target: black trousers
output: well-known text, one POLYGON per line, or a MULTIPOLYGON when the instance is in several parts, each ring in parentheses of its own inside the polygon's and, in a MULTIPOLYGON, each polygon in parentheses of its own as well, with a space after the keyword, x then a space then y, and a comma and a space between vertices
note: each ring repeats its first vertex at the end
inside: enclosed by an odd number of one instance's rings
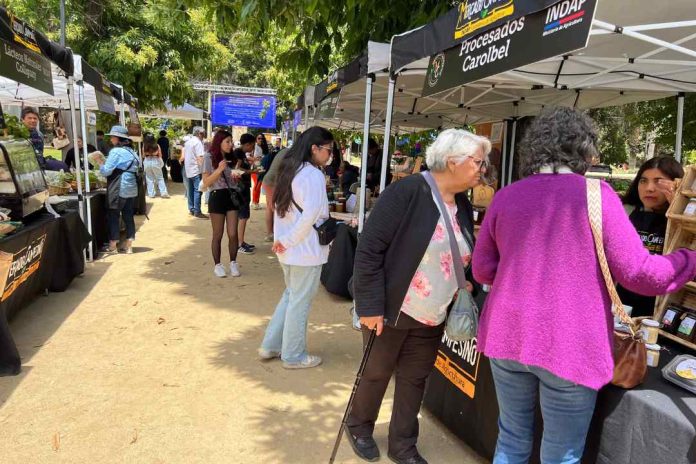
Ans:
MULTIPOLYGON (((425 326, 402 313, 399 318, 399 328, 385 326, 382 334, 376 338, 360 384, 355 397, 353 407, 347 422, 348 429, 355 437, 372 437, 376 420, 390 379, 395 374, 395 387, 393 407, 389 430, 389 453, 400 459, 406 459, 415 455, 419 430, 418 415, 423 399, 426 381, 433 368, 437 353, 444 330, 444 323, 436 327, 425 326)), ((363 326, 363 343, 367 341, 370 331, 363 326)))

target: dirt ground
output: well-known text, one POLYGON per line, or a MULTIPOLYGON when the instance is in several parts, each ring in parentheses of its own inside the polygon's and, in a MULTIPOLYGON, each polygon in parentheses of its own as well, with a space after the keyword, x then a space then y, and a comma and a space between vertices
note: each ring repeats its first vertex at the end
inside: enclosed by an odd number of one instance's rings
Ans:
MULTIPOLYGON (((260 363, 255 356, 263 331, 283 289, 282 274, 268 244, 263 243, 263 213, 253 211, 247 240, 259 246, 255 256, 239 256, 242 278, 214 278, 209 247, 210 223, 188 216, 180 184, 172 186, 173 199, 151 199, 150 222, 140 219, 134 255, 113 255, 89 265, 84 276, 77 278, 66 292, 38 298, 10 323, 24 363, 20 376, 0 378, 0 463, 327 463, 361 355, 360 335, 349 327, 349 303, 333 298, 322 289, 312 308, 308 338, 310 351, 325 358, 319 369, 285 371, 278 362, 260 363)), ((425 411, 421 423, 420 452, 432 463, 484 463, 425 411)), ((392 391, 387 394, 375 435, 386 463, 386 443, 392 391)), ((336 462, 359 463, 345 439, 336 462)))

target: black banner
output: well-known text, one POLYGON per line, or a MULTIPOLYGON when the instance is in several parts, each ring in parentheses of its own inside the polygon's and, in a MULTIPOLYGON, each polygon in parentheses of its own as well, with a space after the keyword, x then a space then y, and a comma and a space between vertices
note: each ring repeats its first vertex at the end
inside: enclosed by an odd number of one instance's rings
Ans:
MULTIPOLYGON (((423 91, 423 96, 428 96, 548 58, 584 48, 587 44, 596 6, 596 0, 564 0, 540 12, 510 20, 483 33, 462 42, 458 45, 431 58, 423 91)), ((501 5, 497 12, 499 16, 510 11, 501 5)), ((461 30, 465 31, 476 26, 465 22, 461 30)))
POLYGON ((106 94, 99 91, 95 89, 95 93, 98 109, 103 112, 112 114, 116 114, 116 111, 113 98, 111 94, 106 94))
POLYGON ((44 233, 36 238, 27 246, 12 255, 2 252, 3 256, 0 256, 0 266, 7 269, 7 274, 3 289, 3 293, 0 301, 4 301, 9 298, 12 294, 38 271, 41 264, 41 260, 47 236, 45 230, 44 233))
POLYGON ((334 94, 327 97, 321 101, 318 107, 315 118, 320 120, 329 119, 334 119, 337 107, 340 97, 340 92, 335 94, 334 94))
MULTIPOLYGON (((69 75, 73 75, 74 67, 72 52, 68 49, 50 41, 47 37, 7 11, 8 10, 0 5, 0 39, 4 40, 18 47, 23 50, 28 50, 34 53, 42 55, 55 63, 69 75)), ((3 69, 6 65, 0 65, 3 69)))
POLYGON ((43 56, 30 50, 29 48, 21 47, 0 39, 0 74, 8 78, 31 87, 42 91, 50 95, 54 94, 51 65, 49 60, 43 56))
POLYGON ((511 20, 540 11, 558 2, 558 0, 466 0, 461 2, 459 6, 452 9, 432 22, 420 28, 394 37, 392 42, 391 59, 391 67, 393 71, 399 71, 406 66, 425 57, 429 57, 455 46, 460 42, 511 20))

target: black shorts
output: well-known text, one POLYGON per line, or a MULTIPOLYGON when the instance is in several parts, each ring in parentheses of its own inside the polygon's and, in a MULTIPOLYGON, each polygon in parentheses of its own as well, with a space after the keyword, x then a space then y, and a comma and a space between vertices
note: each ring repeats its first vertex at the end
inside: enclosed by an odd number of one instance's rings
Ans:
POLYGON ((230 211, 237 211, 238 207, 232 199, 230 190, 226 189, 218 189, 210 192, 210 196, 208 204, 208 212, 212 214, 226 214, 230 211))

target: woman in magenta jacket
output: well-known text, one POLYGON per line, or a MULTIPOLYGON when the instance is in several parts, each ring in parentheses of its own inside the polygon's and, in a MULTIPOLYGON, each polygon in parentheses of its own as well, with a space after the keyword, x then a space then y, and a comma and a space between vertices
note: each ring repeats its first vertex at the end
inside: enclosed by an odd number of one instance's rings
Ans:
MULTIPOLYGON (((588 220, 585 173, 592 157, 597 155, 595 130, 589 117, 568 107, 546 110, 532 123, 521 144, 521 180, 500 191, 495 197, 485 217, 473 255, 473 274, 478 283, 493 285, 482 314, 478 336, 479 350, 490 358, 500 410, 499 435, 494 464, 527 463, 532 453, 534 412, 539 397, 544 423, 541 456, 544 463, 573 463, 580 462, 598 390, 611 381, 613 372, 612 343, 613 320, 610 301, 599 266, 588 220)), ((696 252, 681 250, 666 256, 650 255, 629 220, 616 193, 604 182, 602 191, 604 244, 610 269, 616 281, 629 290, 644 295, 659 295, 677 290, 696 275, 696 252)))

